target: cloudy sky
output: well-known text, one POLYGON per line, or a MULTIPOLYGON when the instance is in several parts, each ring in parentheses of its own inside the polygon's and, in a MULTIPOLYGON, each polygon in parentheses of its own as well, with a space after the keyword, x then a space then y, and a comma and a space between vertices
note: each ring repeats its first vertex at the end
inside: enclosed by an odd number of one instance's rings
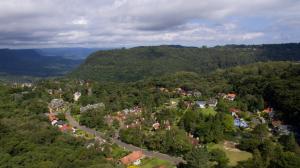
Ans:
POLYGON ((250 44, 273 43, 300 42, 300 0, 0 0, 0 47, 20 48, 57 47, 129 47, 143 45, 176 44, 195 46, 199 46, 206 45, 210 46, 226 44, 250 44))

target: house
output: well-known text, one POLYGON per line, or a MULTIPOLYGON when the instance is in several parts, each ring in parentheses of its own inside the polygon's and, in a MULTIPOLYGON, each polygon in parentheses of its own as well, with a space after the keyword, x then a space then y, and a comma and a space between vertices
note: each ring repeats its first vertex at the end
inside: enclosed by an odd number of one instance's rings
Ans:
POLYGON ((187 92, 181 88, 176 88, 175 90, 177 94, 181 95, 182 96, 186 96, 187 94, 187 92))
POLYGON ((105 107, 104 103, 96 103, 98 104, 94 104, 92 105, 88 104, 87 106, 83 107, 80 108, 80 112, 82 113, 87 111, 90 110, 100 108, 104 108, 105 107))
POLYGON ((53 95, 53 90, 52 89, 48 89, 47 92, 49 95, 53 95))
POLYGON ((152 125, 152 126, 154 130, 156 130, 160 128, 160 124, 157 122, 152 125))
POLYGON ((226 99, 231 101, 235 100, 236 96, 236 94, 234 93, 229 93, 226 95, 226 99))
POLYGON ((229 111, 233 117, 238 118, 238 116, 239 118, 238 113, 240 113, 240 110, 235 108, 230 108, 229 111))
POLYGON ((269 107, 267 109, 266 107, 263 111, 263 112, 268 114, 270 118, 273 118, 274 117, 274 113, 273 108, 269 107))
POLYGON ((61 127, 66 124, 65 123, 65 122, 61 120, 58 120, 55 124, 56 126, 61 127))
POLYGON ((171 125, 169 121, 170 120, 167 120, 163 122, 166 130, 171 130, 171 125))
POLYGON ((71 126, 67 125, 68 124, 64 124, 60 127, 59 128, 61 132, 66 132, 73 131, 71 126))
POLYGON ((249 127, 248 126, 248 124, 242 119, 236 118, 234 121, 234 125, 238 127, 245 128, 249 127))
POLYGON ((216 99, 210 99, 207 101, 207 105, 210 107, 216 107, 218 103, 218 100, 216 99))
POLYGON ((80 92, 76 92, 73 94, 74 98, 73 98, 75 102, 77 102, 81 96, 81 93, 80 92))
POLYGON ((50 113, 59 112, 57 111, 64 110, 64 106, 65 104, 63 100, 61 99, 55 99, 51 100, 51 101, 48 106, 50 113))
POLYGON ((187 90, 186 95, 189 97, 193 96, 193 91, 188 91, 187 90))
POLYGON ((206 104, 206 101, 197 101, 195 102, 198 107, 201 108, 205 108, 206 104))
POLYGON ((137 115, 138 114, 142 112, 142 108, 138 107, 140 106, 136 106, 132 108, 128 111, 131 113, 133 113, 137 115))
POLYGON ((193 96, 196 97, 201 97, 202 95, 202 93, 196 90, 194 91, 193 92, 193 96))
POLYGON ((278 128, 279 134, 282 135, 289 135, 290 133, 290 126, 288 125, 280 125, 278 128))
POLYGON ((169 92, 169 90, 163 87, 161 87, 158 89, 162 92, 167 92, 165 93, 169 92))
POLYGON ((51 120, 51 125, 53 126, 57 124, 58 121, 57 120, 53 120, 52 122, 51 120))
POLYGON ((190 132, 188 135, 188 138, 191 144, 195 146, 199 145, 199 138, 197 137, 196 139, 190 132))
POLYGON ((21 86, 22 88, 26 87, 30 88, 34 85, 31 83, 22 83, 21 86))
POLYGON ((179 103, 178 102, 174 100, 170 100, 170 104, 175 106, 179 103))
POLYGON ((49 114, 48 117, 50 122, 55 121, 53 120, 57 120, 59 119, 55 116, 57 115, 52 114, 49 114))
POLYGON ((121 163, 125 165, 132 165, 130 164, 136 165, 140 165, 141 163, 141 161, 144 157, 145 159, 145 156, 142 151, 133 151, 132 153, 120 159, 121 163))
POLYGON ((221 98, 224 99, 228 96, 224 93, 218 93, 217 96, 217 98, 221 98))
POLYGON ((273 131, 280 134, 281 135, 289 135, 290 133, 290 126, 286 125, 283 124, 282 121, 278 120, 274 120, 272 121, 273 131))

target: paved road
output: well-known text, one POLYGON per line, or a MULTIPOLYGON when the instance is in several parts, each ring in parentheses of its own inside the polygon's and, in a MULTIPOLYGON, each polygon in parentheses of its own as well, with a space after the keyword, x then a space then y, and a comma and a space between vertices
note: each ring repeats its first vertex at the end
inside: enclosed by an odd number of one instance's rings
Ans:
MULTIPOLYGON (((142 151, 146 156, 151 157, 155 157, 164 160, 166 160, 175 164, 178 164, 182 162, 185 162, 182 158, 178 157, 174 157, 169 155, 157 152, 151 151, 141 148, 134 146, 130 144, 125 143, 116 138, 110 138, 109 140, 114 143, 127 150, 132 151, 142 151)), ((76 127, 82 130, 101 138, 107 137, 102 133, 93 129, 89 128, 85 126, 81 126, 70 114, 68 111, 66 114, 66 118, 71 126, 76 127)))

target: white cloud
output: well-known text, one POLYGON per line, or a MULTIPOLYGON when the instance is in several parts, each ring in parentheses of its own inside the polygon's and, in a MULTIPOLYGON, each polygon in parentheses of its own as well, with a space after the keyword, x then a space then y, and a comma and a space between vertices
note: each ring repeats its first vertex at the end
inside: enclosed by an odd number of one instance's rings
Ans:
POLYGON ((77 46, 86 45, 101 46, 105 45, 110 46, 119 46, 146 45, 167 43, 195 45, 203 45, 208 44, 212 45, 230 43, 243 43, 274 42, 286 42, 295 41, 300 39, 300 31, 296 28, 299 24, 300 12, 300 1, 296 0, 203 0, 97 0, 84 1, 84 0, 7 0, 5 1, 0 1, 0 45, 4 46, 29 45, 35 47, 51 45, 61 46, 72 45, 77 46), (252 18, 258 18, 257 22, 252 18))
POLYGON ((88 23, 88 21, 86 19, 82 18, 74 20, 71 22, 76 25, 87 25, 88 23))

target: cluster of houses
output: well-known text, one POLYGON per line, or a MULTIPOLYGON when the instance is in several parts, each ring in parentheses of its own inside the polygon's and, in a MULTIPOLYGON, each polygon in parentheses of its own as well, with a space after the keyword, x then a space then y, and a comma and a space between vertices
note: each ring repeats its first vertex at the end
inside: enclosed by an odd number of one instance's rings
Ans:
POLYGON ((13 88, 20 88, 18 87, 25 88, 32 88, 33 87, 33 83, 27 82, 24 83, 14 82, 12 85, 13 88))
MULTIPOLYGON (((234 118, 234 125, 237 127, 243 128, 247 128, 248 126, 248 125, 245 120, 238 115, 239 112, 240 114, 240 110, 235 108, 230 108, 229 112, 231 113, 234 118)), ((218 100, 214 98, 212 98, 207 101, 197 101, 195 102, 198 107, 201 108, 213 107, 214 109, 217 106, 218 102, 218 100)), ((218 93, 217 96, 219 98, 225 99, 230 101, 234 101, 237 95, 235 94, 237 93, 227 93, 229 94, 222 93, 218 93)))
MULTIPOLYGON (((205 101, 206 100, 196 101, 195 103, 199 108, 216 107, 218 103, 218 99, 214 98, 210 98, 209 100, 205 101)), ((219 94, 215 97, 220 98, 226 99, 230 101, 234 101, 237 95, 234 93, 227 93, 229 94, 221 93, 217 93, 219 94)))
POLYGON ((197 90, 190 91, 186 91, 185 89, 180 88, 176 88, 172 91, 169 90, 169 89, 162 87, 161 88, 160 86, 159 91, 166 93, 175 93, 180 95, 181 96, 186 96, 191 97, 189 96, 199 97, 203 94, 197 90))
POLYGON ((51 125, 56 126, 61 130, 59 131, 66 132, 71 132, 75 133, 76 129, 72 127, 63 121, 59 119, 56 115, 56 114, 61 113, 65 111, 67 107, 65 102, 61 99, 52 99, 50 103, 48 105, 49 112, 48 117, 51 124, 51 125))
POLYGON ((53 96, 62 98, 62 96, 63 92, 61 88, 57 89, 47 89, 47 92, 48 94, 53 96))
POLYGON ((93 105, 89 104, 87 106, 83 107, 80 108, 80 112, 82 113, 86 112, 90 110, 102 108, 106 107, 105 106, 105 104, 103 103, 99 103, 95 104, 91 104, 93 105))
POLYGON ((70 132, 75 133, 76 131, 77 130, 66 123, 64 121, 60 120, 59 119, 55 114, 51 113, 49 113, 48 116, 50 122, 52 126, 56 126, 58 127, 60 131, 65 132, 70 132))
POLYGON ((273 108, 270 107, 265 109, 264 108, 263 112, 268 114, 269 117, 272 125, 273 129, 272 128, 273 133, 276 133, 280 135, 286 135, 290 134, 291 128, 291 126, 285 124, 281 121, 275 118, 275 114, 273 108))
POLYGON ((138 106, 136 106, 134 107, 129 109, 125 109, 116 113, 115 115, 109 115, 105 116, 105 120, 107 124, 111 125, 113 122, 115 120, 119 122, 121 127, 124 128, 132 128, 139 127, 141 126, 141 122, 145 119, 140 117, 142 112, 142 108, 138 106), (127 119, 131 117, 135 118, 134 119, 131 123, 127 124, 125 124, 127 119))
POLYGON ((156 123, 152 124, 152 127, 154 131, 160 129, 171 130, 171 125, 169 121, 170 120, 166 120, 162 121, 162 124, 161 124, 158 122, 154 122, 156 123))
POLYGON ((212 107, 216 107, 218 103, 218 100, 216 99, 210 99, 207 101, 196 101, 195 104, 200 108, 212 107))

